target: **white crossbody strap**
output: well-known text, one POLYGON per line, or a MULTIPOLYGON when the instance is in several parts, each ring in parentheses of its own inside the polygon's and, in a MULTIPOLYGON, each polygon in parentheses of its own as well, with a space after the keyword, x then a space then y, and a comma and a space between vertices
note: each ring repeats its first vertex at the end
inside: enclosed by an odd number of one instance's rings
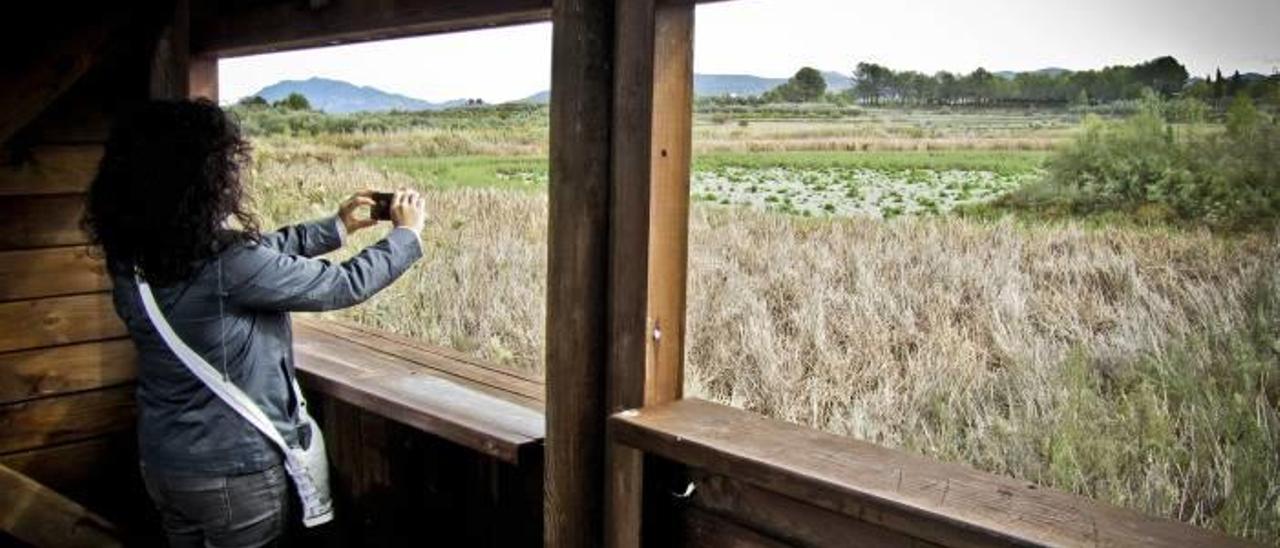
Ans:
POLYGON ((148 284, 137 276, 137 283, 146 312, 157 332, 184 365, 224 402, 282 450, 287 452, 289 447, 273 423, 257 405, 237 386, 228 380, 181 339, 173 330, 161 311, 148 284))
POLYGON ((135 279, 144 308, 153 326, 167 345, 187 368, 222 401, 280 449, 288 473, 293 479, 303 506, 303 522, 309 527, 332 521, 333 514, 328 485, 328 468, 322 433, 306 412, 304 398, 295 380, 289 384, 298 405, 297 411, 301 420, 311 428, 311 445, 307 448, 294 448, 289 446, 271 420, 241 389, 220 373, 176 334, 160 309, 149 285, 136 273, 135 279))

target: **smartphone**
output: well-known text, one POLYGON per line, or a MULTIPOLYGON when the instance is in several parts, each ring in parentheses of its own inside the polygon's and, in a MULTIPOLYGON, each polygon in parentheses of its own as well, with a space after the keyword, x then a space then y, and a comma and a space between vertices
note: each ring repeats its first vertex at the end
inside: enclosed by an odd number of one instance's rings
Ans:
POLYGON ((391 205, 394 195, 393 193, 376 192, 372 194, 372 198, 376 203, 370 207, 370 218, 377 221, 382 221, 391 220, 391 205))

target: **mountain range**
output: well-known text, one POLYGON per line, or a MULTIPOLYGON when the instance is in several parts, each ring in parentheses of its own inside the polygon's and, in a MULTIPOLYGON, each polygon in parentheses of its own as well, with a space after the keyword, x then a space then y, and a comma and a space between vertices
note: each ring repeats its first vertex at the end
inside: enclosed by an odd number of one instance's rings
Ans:
MULTIPOLYGON (((732 95, 737 96, 745 96, 760 95, 787 82, 789 78, 776 78, 742 74, 694 74, 694 94, 699 97, 732 95)), ((851 77, 835 71, 824 71, 823 75, 827 83, 829 91, 842 91, 854 85, 851 77)), ((525 98, 519 102, 546 104, 550 98, 550 91, 543 91, 525 98)))
MULTIPOLYGON (((331 113, 392 111, 438 110, 468 105, 466 98, 436 103, 367 86, 359 86, 344 81, 315 77, 305 80, 284 80, 261 89, 255 95, 272 102, 282 99, 293 93, 305 95, 313 108, 331 113)), ((694 91, 696 96, 720 96, 727 95, 746 96, 759 95, 785 83, 788 79, 742 74, 694 74, 694 91)), ((823 75, 831 92, 849 89, 854 83, 851 76, 835 71, 824 71, 823 75)), ((550 91, 541 91, 516 102, 543 104, 550 102, 550 91)), ((1060 68, 1048 68, 1031 72, 1055 75, 1068 71, 1060 68)), ((993 74, 1005 78, 1013 78, 1019 72, 1001 71, 993 74)))
MULTIPOLYGON (((312 108, 331 113, 372 112, 398 110, 406 111, 421 110, 438 110, 467 105, 467 100, 461 99, 436 103, 367 86, 359 86, 340 80, 315 77, 305 80, 284 80, 263 88, 254 94, 270 102, 278 101, 295 92, 306 96, 312 108)), ((710 74, 695 74, 695 95, 702 96, 735 95, 758 95, 786 82, 788 78, 773 78, 750 75, 710 74)), ((846 89, 852 85, 851 77, 837 72, 823 72, 830 90, 835 91, 846 89)), ((544 104, 550 101, 550 91, 542 91, 522 99, 518 102, 544 104)))
POLYGON ((369 112, 399 110, 404 111, 427 110, 437 110, 465 105, 466 99, 435 103, 399 94, 391 93, 368 86, 357 86, 345 81, 314 77, 306 80, 284 80, 263 88, 254 94, 271 102, 277 101, 286 97, 292 93, 299 93, 306 97, 313 108, 330 113, 347 113, 365 111, 369 112))

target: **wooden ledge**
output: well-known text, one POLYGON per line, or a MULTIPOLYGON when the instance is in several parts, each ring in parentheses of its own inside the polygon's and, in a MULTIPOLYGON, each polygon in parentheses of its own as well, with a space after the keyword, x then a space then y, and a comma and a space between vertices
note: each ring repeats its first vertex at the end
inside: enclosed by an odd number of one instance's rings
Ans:
POLYGON ((612 439, 657 456, 738 480, 862 521, 941 545, 979 545, 1002 544, 1120 546, 1204 546, 1249 545, 1245 541, 1178 522, 1157 518, 1062 492, 845 437, 836 436, 705 401, 690 399, 617 414, 608 420, 612 439))
POLYGON ((524 452, 540 450, 544 435, 544 418, 542 410, 542 383, 530 376, 485 365, 447 350, 435 348, 413 340, 353 325, 322 320, 298 318, 294 326, 295 361, 304 386, 379 415, 408 425, 510 463, 519 464, 524 452))

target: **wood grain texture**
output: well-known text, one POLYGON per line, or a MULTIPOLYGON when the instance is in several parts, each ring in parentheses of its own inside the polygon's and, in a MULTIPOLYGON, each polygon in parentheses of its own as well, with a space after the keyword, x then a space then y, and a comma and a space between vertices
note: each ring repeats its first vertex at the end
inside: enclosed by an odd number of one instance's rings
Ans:
POLYGON ((125 384, 136 378, 137 372, 136 353, 133 343, 128 339, 111 340, 0 354, 0 404, 125 384))
MULTIPOLYGON (((27 55, 18 57, 22 62, 11 65, 7 63, 0 69, 0 88, 5 90, 5 101, 0 102, 0 143, 8 141, 15 133, 33 120, 86 74, 100 59, 110 38, 119 31, 126 18, 127 8, 117 13, 109 13, 104 17, 66 17, 56 26, 50 24, 42 41, 24 44, 31 48, 27 55)), ((86 15, 99 11, 95 6, 84 7, 86 15)), ((46 22, 38 17, 35 21, 46 22)))
POLYGON ((218 103, 218 62, 216 57, 206 55, 191 57, 188 78, 188 91, 190 99, 203 98, 218 103))
POLYGON ((432 345, 417 339, 336 319, 317 319, 295 316, 297 322, 358 344, 414 361, 417 365, 448 374, 460 374, 471 380, 540 401, 544 398, 544 380, 542 376, 495 365, 449 348, 432 345))
POLYGON ((29 349, 33 348, 123 337, 127 334, 127 330, 116 314, 110 293, 103 293, 56 297, 0 303, 0 352, 29 349))
POLYGON ((28 250, 0 251, 0 301, 16 300, 104 291, 111 288, 111 281, 106 272, 105 263, 99 258, 91 254, 91 248, 84 246, 73 246, 28 250))
POLYGON ((610 419, 611 437, 645 452, 734 479, 872 524, 944 546, 1039 545, 1149 546, 1248 546, 1244 541, 1177 522, 1152 517, 1050 489, 895 450, 770 419, 755 414, 696 399, 684 400, 616 415, 610 419))
MULTIPOLYGON (((607 410, 609 414, 645 405, 651 333, 649 326, 649 239, 651 235, 651 195, 654 189, 651 167, 655 90, 655 0, 616 0, 616 9, 612 160, 611 175, 608 323, 609 335, 606 388, 607 410)), ((605 474, 604 542, 610 548, 639 547, 643 526, 644 454, 638 450, 617 443, 607 443, 605 450, 605 474)))
POLYGON ((190 0, 172 0, 168 3, 171 8, 160 32, 153 50, 149 75, 148 96, 153 99, 186 99, 189 95, 191 61, 190 50, 190 0))
POLYGON ((703 548, 782 548, 796 545, 784 543, 726 518, 695 508, 687 508, 677 515, 678 522, 672 543, 677 546, 683 546, 703 548))
POLYGON ((649 203, 650 215, 648 244, 648 332, 654 334, 648 337, 644 406, 680 399, 682 393, 688 251, 689 191, 692 151, 693 66, 694 10, 692 6, 659 5, 655 17, 653 99, 650 184, 649 203))
MULTIPOLYGON (((19 134, 32 142, 48 144, 77 144, 101 146, 108 139, 111 127, 118 114, 127 109, 131 99, 139 93, 131 89, 132 78, 141 78, 141 71, 130 66, 122 66, 120 59, 106 59, 56 102, 19 134)), ((142 87, 145 91, 145 80, 142 87)))
POLYGON ((466 369, 485 370, 458 363, 453 369, 455 374, 444 374, 382 349, 387 348, 375 339, 364 344, 334 335, 322 328, 323 322, 307 321, 298 323, 295 334, 295 363, 307 387, 337 399, 510 463, 517 463, 532 447, 541 446, 544 429, 544 419, 536 400, 467 378, 466 369))
POLYGON ((134 426, 135 412, 134 386, 132 384, 61 396, 0 405, 0 454, 93 438, 106 434, 130 430, 134 426))
POLYGON ((85 192, 96 175, 103 152, 102 145, 85 144, 81 145, 42 145, 9 155, 4 165, 0 167, 0 196, 78 193, 85 192))
POLYGON ((0 492, 5 493, 0 498, 0 529, 25 543, 36 546, 80 547, 100 547, 123 546, 119 534, 113 525, 87 509, 26 476, 0 464, 0 492))
POLYGON ((0 232, 0 250, 24 249, 59 246, 82 245, 88 243, 88 237, 80 228, 79 224, 85 208, 84 196, 77 194, 62 195, 6 197, 0 200, 0 219, 5 219, 6 230, 0 232))
MULTIPOLYGON (((693 5, 662 5, 653 0, 621 0, 616 3, 618 12, 614 92, 610 270, 608 404, 610 412, 678 399, 682 395, 685 303, 693 74, 692 65, 693 5)), ((611 546, 639 546, 643 479, 642 454, 628 448, 612 445, 607 449, 606 543, 611 546)))
POLYGON ((547 412, 545 529, 547 545, 570 548, 599 546, 603 541, 604 418, 606 414, 605 375, 608 341, 607 325, 611 115, 614 15, 612 1, 554 0, 553 7, 552 95, 550 109, 550 135, 547 312, 546 330, 547 412))
POLYGON ((193 53, 222 57, 257 54, 275 51, 468 30, 548 20, 551 0, 349 0, 341 2, 326 2, 320 5, 296 2, 250 3, 218 10, 193 22, 193 53))
POLYGON ((137 441, 133 432, 121 432, 114 434, 58 445, 10 453, 0 456, 0 463, 74 499, 72 492, 79 492, 96 484, 109 483, 108 478, 122 476, 123 467, 137 468, 136 447, 137 441))
POLYGON ((310 392, 309 402, 325 433, 333 474, 331 478, 336 504, 343 516, 331 525, 317 530, 317 538, 298 538, 299 546, 419 546, 428 537, 431 545, 488 547, 535 546, 541 542, 542 462, 532 454, 513 465, 318 392, 310 392))
POLYGON ((724 518, 774 539, 798 546, 827 547, 860 546, 891 548, 928 548, 934 544, 823 508, 740 481, 694 469, 689 472, 689 479, 696 487, 688 499, 669 498, 672 504, 679 507, 675 511, 701 510, 724 518))

